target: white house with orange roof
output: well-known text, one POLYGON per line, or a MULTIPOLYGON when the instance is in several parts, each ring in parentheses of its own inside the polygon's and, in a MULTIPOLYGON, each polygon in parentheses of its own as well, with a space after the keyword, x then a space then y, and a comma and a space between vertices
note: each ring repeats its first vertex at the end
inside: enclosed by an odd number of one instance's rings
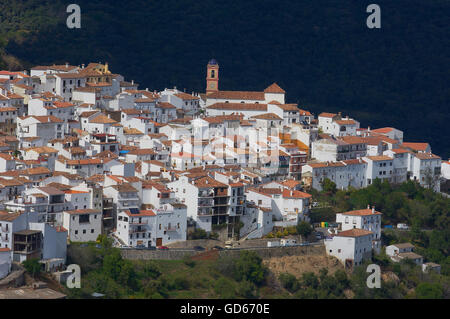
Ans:
POLYGON ((431 153, 431 147, 429 143, 409 142, 403 142, 400 146, 401 148, 405 148, 410 150, 414 152, 423 153, 431 153))
POLYGON ((401 143, 403 143, 403 131, 397 129, 392 127, 382 127, 384 128, 372 129, 371 132, 384 135, 391 139, 397 140, 401 143))
POLYGON ((290 125, 294 123, 300 123, 300 109, 298 108, 298 104, 280 104, 280 103, 276 101, 272 101, 268 103, 268 112, 271 113, 278 115, 282 120, 283 118, 283 125, 290 125))
POLYGON ((340 224, 340 229, 344 231, 352 229, 362 229, 367 230, 373 232, 372 241, 373 245, 372 246, 373 250, 379 253, 381 248, 381 217, 382 213, 375 210, 375 207, 370 208, 369 205, 367 209, 355 210, 336 214, 336 223, 340 224))
POLYGON ((373 232, 363 229, 359 229, 355 228, 350 230, 342 231, 335 235, 330 239, 325 239, 325 246, 327 255, 336 257, 346 268, 350 268, 361 265, 366 260, 370 260, 372 256, 372 240, 373 232))
POLYGON ((185 241, 187 234, 187 224, 186 205, 174 203, 172 204, 164 204, 160 209, 146 210, 133 209, 120 212, 117 216, 117 226, 115 234, 125 246, 138 247, 156 247, 179 241, 185 241))
POLYGON ((228 222, 230 207, 229 203, 230 197, 228 184, 222 183, 209 176, 191 180, 186 176, 180 176, 179 180, 168 183, 167 187, 174 191, 176 197, 179 201, 187 206, 187 216, 195 221, 199 227, 208 232, 212 230, 212 225, 228 222))
POLYGON ((248 188, 247 190, 246 197, 249 202, 253 202, 255 205, 271 209, 276 220, 275 225, 284 227, 297 225, 299 221, 304 220, 308 221, 309 206, 311 197, 311 195, 300 191, 276 188, 266 188, 260 187, 258 188, 248 188))
POLYGON ((263 102, 259 103, 247 103, 217 102, 206 107, 205 112, 206 110, 206 116, 218 116, 223 115, 242 114, 244 120, 248 120, 251 116, 255 116, 267 113, 269 107, 263 102))
POLYGON ((393 170, 392 183, 402 183, 407 180, 409 163, 410 163, 411 151, 401 148, 397 148, 384 151, 382 154, 393 158, 393 170))
POLYGON ((167 102, 173 105, 178 109, 182 109, 186 111, 198 110, 200 107, 200 98, 193 94, 189 94, 180 91, 175 88, 173 89, 166 89, 160 92, 162 102, 167 102))
POLYGON ((393 158, 389 156, 385 155, 379 156, 367 156, 362 158, 367 164, 366 177, 367 185, 371 185, 375 179, 379 178, 382 182, 384 181, 393 182, 394 169, 393 162, 393 158))
POLYGON ((318 128, 324 133, 328 133, 332 131, 332 124, 334 120, 340 119, 340 115, 333 113, 323 112, 318 115, 318 128))
POLYGON ((68 237, 70 241, 77 242, 92 242, 96 241, 98 237, 102 232, 102 211, 93 209, 79 209, 75 210, 68 210, 63 212, 63 226, 68 232, 68 237))
POLYGON ((32 116, 18 117, 17 120, 17 138, 21 141, 20 144, 21 148, 23 143, 22 140, 28 137, 40 137, 44 142, 45 145, 49 140, 57 138, 62 138, 65 131, 64 125, 65 125, 64 121, 54 116, 38 116, 30 115, 32 116))
POLYGON ((258 104, 262 103, 266 104, 270 102, 275 101, 281 104, 285 104, 285 91, 279 87, 275 82, 263 91, 219 91, 219 90, 212 92, 208 93, 206 97, 206 108, 216 103, 225 103, 236 104, 240 103, 247 104, 258 104))
POLYGON ((9 154, 5 153, 0 153, 0 172, 3 172, 10 171, 15 169, 16 162, 14 158, 9 154))
POLYGON ((28 107, 28 115, 44 116, 48 116, 52 115, 57 117, 63 120, 63 121, 67 121, 74 118, 75 113, 74 112, 74 105, 70 102, 53 101, 40 98, 33 98, 29 100, 28 107))
POLYGON ((113 124, 117 124, 118 123, 114 120, 109 117, 111 116, 101 113, 99 113, 91 117, 87 118, 87 123, 83 124, 84 130, 85 130, 90 133, 95 134, 112 134, 113 130, 112 128, 113 124))
POLYGON ((409 158, 408 177, 412 180, 417 181, 424 187, 431 188, 438 192, 440 191, 441 162, 441 157, 431 153, 420 152, 416 153, 409 153, 410 157, 409 158))
POLYGON ((338 189, 346 189, 350 186, 357 188, 361 188, 366 186, 366 178, 367 162, 361 159, 354 159, 352 160, 348 160, 336 162, 328 162, 308 163, 302 167, 302 181, 307 185, 318 190, 322 190, 322 183, 324 179, 328 179, 335 183, 338 189))

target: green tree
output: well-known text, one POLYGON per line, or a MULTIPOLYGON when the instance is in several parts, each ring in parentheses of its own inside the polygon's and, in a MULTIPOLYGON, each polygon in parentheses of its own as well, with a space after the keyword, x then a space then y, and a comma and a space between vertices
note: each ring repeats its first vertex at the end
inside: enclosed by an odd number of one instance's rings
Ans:
POLYGON ((443 298, 443 291, 442 286, 438 283, 434 283, 422 282, 424 283, 421 283, 416 287, 415 291, 417 298, 422 299, 439 299, 443 298))
POLYGON ((40 275, 42 267, 42 265, 37 258, 32 258, 34 259, 30 259, 26 260, 22 263, 24 267, 29 274, 35 278, 36 278, 40 275))
POLYGON ((313 231, 311 224, 305 221, 301 221, 297 226, 297 233, 303 237, 303 238, 307 238, 313 231))
POLYGON ((235 289, 232 283, 228 280, 223 277, 221 277, 216 281, 214 286, 214 290, 219 297, 223 299, 230 299, 235 298, 235 289))
POLYGON ((321 183, 322 188, 324 192, 328 193, 335 194, 337 190, 336 185, 334 182, 327 178, 325 178, 321 183))
POLYGON ((284 288, 291 292, 296 292, 300 287, 300 285, 297 279, 294 275, 287 273, 282 273, 279 275, 279 279, 281 283, 284 288))
POLYGON ((266 270, 262 263, 262 259, 253 251, 242 251, 239 258, 235 261, 234 270, 234 276, 237 281, 247 280, 257 285, 261 285, 265 280, 266 270))

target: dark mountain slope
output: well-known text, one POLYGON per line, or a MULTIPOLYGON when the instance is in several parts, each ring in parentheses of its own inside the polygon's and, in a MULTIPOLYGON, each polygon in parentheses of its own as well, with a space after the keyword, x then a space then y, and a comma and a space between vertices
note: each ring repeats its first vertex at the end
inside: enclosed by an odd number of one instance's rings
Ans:
MULTIPOLYGON (((450 157, 450 104, 450 67, 449 24, 450 2, 441 0, 376 1, 382 8, 382 28, 377 30, 366 28, 366 7, 371 1, 322 0, 310 1, 263 0, 257 1, 166 0, 162 1, 107 1, 97 2, 78 0, 82 10, 82 29, 70 30, 65 27, 65 11, 61 1, 54 1, 57 12, 48 20, 48 24, 31 31, 20 42, 13 37, 6 46, 6 52, 20 59, 26 65, 69 62, 73 64, 102 61, 108 61, 112 70, 138 82, 143 88, 160 89, 173 86, 190 91, 204 91, 206 62, 213 56, 220 62, 220 88, 232 90, 261 90, 274 81, 286 90, 288 101, 299 102, 301 106, 317 113, 321 111, 341 111, 360 120, 363 126, 394 126, 405 131, 406 141, 429 141, 435 153, 445 157, 450 157)), ((20 3, 36 1, 14 1, 20 3)))

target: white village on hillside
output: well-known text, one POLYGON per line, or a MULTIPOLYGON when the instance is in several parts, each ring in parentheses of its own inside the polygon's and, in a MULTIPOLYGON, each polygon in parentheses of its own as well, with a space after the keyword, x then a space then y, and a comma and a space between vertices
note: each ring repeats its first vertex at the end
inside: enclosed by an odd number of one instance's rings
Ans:
MULTIPOLYGON (((206 66, 206 89, 204 93, 179 91, 176 87, 159 91, 140 88, 137 83, 111 71, 107 63, 90 63, 86 66, 59 65, 37 66, 22 72, 0 71, 0 280, 8 276, 14 264, 37 257, 48 273, 65 271, 67 247, 70 243, 95 242, 101 234, 113 238, 115 247, 126 249, 170 249, 170 244, 187 241, 188 229, 203 229, 207 234, 221 228, 223 242, 262 238, 274 230, 296 225, 302 221, 309 222, 314 204, 310 189, 322 190, 324 179, 334 182, 339 189, 368 187, 377 179, 395 184, 411 180, 439 192, 450 178, 450 162, 432 153, 431 145, 426 142, 408 142, 407 133, 392 127, 373 128, 360 126, 360 122, 349 115, 324 112, 316 115, 285 99, 285 92, 277 83, 262 83, 259 91, 219 91, 219 63, 212 58, 206 66)), ((336 214, 336 227, 317 243, 347 266, 358 265, 380 251, 383 212, 371 206, 363 209, 336 214)), ((412 251, 409 243, 387 246, 386 251, 393 261, 408 258, 427 269, 424 259, 412 251)))

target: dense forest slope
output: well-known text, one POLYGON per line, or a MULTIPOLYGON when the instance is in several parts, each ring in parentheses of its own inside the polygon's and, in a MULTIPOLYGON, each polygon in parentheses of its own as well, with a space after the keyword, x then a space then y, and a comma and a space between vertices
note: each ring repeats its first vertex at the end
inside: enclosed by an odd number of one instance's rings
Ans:
POLYGON ((89 62, 108 61, 112 70, 138 82, 143 88, 160 89, 173 86, 190 91, 204 91, 205 65, 212 56, 220 62, 220 88, 232 90, 261 90, 274 81, 286 90, 288 101, 295 102, 317 114, 321 111, 341 111, 360 120, 363 127, 393 126, 405 131, 407 141, 430 141, 434 152, 446 158, 450 156, 450 104, 450 57, 450 28, 448 21, 450 2, 446 0, 419 0, 377 1, 382 11, 382 29, 370 29, 366 28, 366 7, 371 1, 324 0, 308 1, 266 0, 252 1, 233 0, 225 1, 202 0, 126 1, 96 1, 78 0, 82 13, 81 30, 71 30, 66 27, 65 3, 61 0, 47 1, 25 0, 2 0, 0 4, 0 51, 3 58, 0 67, 14 68, 27 67, 37 64, 69 62, 76 65, 89 62))

